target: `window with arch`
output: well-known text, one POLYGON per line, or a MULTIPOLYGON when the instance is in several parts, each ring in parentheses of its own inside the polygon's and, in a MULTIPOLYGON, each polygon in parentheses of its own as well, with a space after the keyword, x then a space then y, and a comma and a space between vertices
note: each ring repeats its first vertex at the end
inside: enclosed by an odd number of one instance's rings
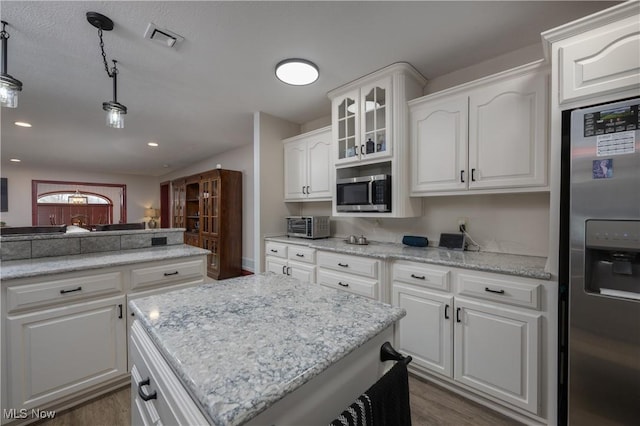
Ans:
POLYGON ((46 181, 34 181, 32 183, 32 225, 74 225, 91 229, 94 225, 118 223, 125 222, 126 212, 126 185, 114 184, 104 184, 80 182, 46 181))

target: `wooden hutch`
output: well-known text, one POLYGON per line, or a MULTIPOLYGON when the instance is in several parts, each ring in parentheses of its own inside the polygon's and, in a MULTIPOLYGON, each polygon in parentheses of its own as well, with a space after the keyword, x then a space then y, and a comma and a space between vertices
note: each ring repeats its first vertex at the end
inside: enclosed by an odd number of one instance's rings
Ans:
POLYGON ((208 276, 217 280, 240 276, 242 271, 242 173, 238 171, 218 169, 172 180, 172 227, 185 228, 184 243, 212 251, 208 258, 208 276))

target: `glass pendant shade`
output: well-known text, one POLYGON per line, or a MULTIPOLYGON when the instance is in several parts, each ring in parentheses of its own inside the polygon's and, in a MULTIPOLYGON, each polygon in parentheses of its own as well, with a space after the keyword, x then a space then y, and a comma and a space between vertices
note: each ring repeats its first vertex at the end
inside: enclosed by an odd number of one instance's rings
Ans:
POLYGON ((114 128, 124 128, 124 116, 127 112, 126 107, 116 102, 103 102, 103 109, 107 112, 106 119, 106 126, 114 128))
POLYGON ((7 22, 1 20, 2 28, 0 34, 2 49, 2 54, 0 58, 0 106, 11 108, 16 108, 18 104, 18 92, 22 90, 22 83, 7 73, 8 52, 7 54, 9 35, 5 29, 7 22))
POLYGON ((21 87, 17 87, 11 83, 7 83, 2 79, 0 77, 0 104, 4 107, 12 108, 16 108, 18 104, 18 93, 21 89, 21 87))

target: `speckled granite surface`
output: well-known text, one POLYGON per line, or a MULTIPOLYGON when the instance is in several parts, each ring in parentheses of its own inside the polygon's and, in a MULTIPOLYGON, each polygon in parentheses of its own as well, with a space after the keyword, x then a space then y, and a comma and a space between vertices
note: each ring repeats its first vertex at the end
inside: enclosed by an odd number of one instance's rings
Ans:
POLYGON ((396 260, 406 260, 483 271, 547 280, 551 280, 551 274, 545 271, 546 258, 542 257, 484 252, 460 251, 441 249, 432 247, 418 248, 395 243, 373 242, 363 246, 348 244, 343 239, 331 238, 327 239, 309 240, 298 238, 285 237, 268 237, 264 240, 281 242, 291 244, 302 244, 316 249, 355 255, 365 256, 382 259, 396 260))
POLYGON ((182 245, 161 246, 150 248, 66 256, 50 257, 5 261, 0 262, 0 278, 4 281, 12 279, 59 273, 101 268, 142 262, 166 260, 205 254, 209 254, 208 250, 182 244, 182 245))
POLYGON ((158 348, 187 389, 216 425, 238 425, 251 419, 287 394, 305 383, 404 316, 404 310, 348 293, 301 282, 293 278, 267 272, 133 300, 130 305, 158 348))

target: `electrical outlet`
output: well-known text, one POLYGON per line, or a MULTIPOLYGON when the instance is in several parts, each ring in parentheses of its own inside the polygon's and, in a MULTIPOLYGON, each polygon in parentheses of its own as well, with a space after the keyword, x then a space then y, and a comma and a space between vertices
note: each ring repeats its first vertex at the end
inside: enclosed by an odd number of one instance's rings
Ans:
POLYGON ((468 226, 468 218, 464 217, 458 217, 457 220, 458 228, 460 232, 464 232, 467 230, 468 226))

